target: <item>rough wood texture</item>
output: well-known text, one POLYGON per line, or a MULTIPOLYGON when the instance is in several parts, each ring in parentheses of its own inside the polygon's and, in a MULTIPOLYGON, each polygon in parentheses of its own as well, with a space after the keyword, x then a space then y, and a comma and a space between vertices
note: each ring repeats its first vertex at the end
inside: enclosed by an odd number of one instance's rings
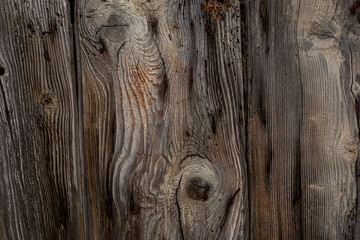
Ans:
POLYGON ((248 49, 248 93, 249 97, 248 104, 249 109, 248 120, 248 152, 249 174, 250 231, 251 239, 301 239, 301 211, 300 148, 301 109, 302 97, 296 34, 298 1, 278 1, 248 1, 248 32, 249 36, 248 49))
POLYGON ((242 123, 242 84, 240 46, 240 15, 239 2, 222 4, 222 12, 217 12, 202 1, 141 1, 137 0, 119 1, 82 0, 79 7, 80 11, 81 73, 83 88, 85 154, 89 197, 88 228, 89 238, 102 239, 106 236, 115 239, 231 239, 244 238, 246 234, 246 216, 247 202, 244 139, 244 127, 242 123))
MULTIPOLYGON (((360 126, 360 120, 359 122, 360 116, 360 16, 359 1, 358 4, 354 4, 353 7, 356 6, 359 8, 353 10, 353 14, 349 33, 348 34, 349 42, 350 60, 349 65, 350 63, 351 79, 351 86, 352 94, 355 100, 357 123, 358 129, 360 126)), ((357 200, 356 219, 355 234, 354 239, 360 239, 360 200, 359 196, 360 192, 359 188, 360 180, 359 175, 360 177, 360 164, 359 157, 358 155, 357 168, 357 200)), ((360 135, 359 131, 358 133, 359 137, 360 135)))
POLYGON ((250 228, 251 239, 353 239, 357 196, 356 165, 358 154, 359 137, 355 101, 358 96, 356 77, 359 72, 358 62, 359 52, 359 29, 350 11, 352 1, 321 1, 303 0, 282 1, 248 1, 249 61, 249 154, 250 228))
POLYGON ((301 137, 301 172, 303 195, 303 216, 305 220, 303 236, 308 239, 320 238, 327 239, 353 239, 353 233, 356 208, 356 163, 358 156, 359 136, 356 116, 355 101, 352 90, 353 84, 352 54, 349 42, 349 34, 354 35, 349 31, 353 22, 349 10, 353 1, 319 1, 315 3, 309 0, 301 2, 298 32, 303 98, 301 137))
POLYGON ((0 239, 205 239, 360 239, 359 158, 360 78, 360 3, 345 0, 76 0, 0 0, 0 239))
POLYGON ((74 239, 71 237, 83 235, 82 222, 81 178, 78 145, 76 86, 73 73, 74 65, 71 50, 71 27, 68 2, 64 0, 43 1, 39 0, 28 1, 18 0, 1 0, 0 5, 0 189, 0 239, 74 239))

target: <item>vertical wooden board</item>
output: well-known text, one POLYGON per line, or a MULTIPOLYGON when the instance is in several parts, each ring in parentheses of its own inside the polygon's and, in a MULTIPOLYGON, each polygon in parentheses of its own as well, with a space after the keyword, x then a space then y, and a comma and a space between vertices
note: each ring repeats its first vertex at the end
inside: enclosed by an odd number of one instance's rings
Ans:
MULTIPOLYGON (((348 32, 348 36, 350 43, 350 59, 351 83, 351 92, 355 100, 355 105, 357 121, 357 126, 359 130, 360 123, 359 121, 360 117, 360 9, 358 8, 353 10, 351 18, 352 22, 351 23, 350 31, 348 32)), ((357 187, 357 207, 355 216, 356 216, 355 234, 354 239, 360 239, 360 199, 359 197, 360 193, 360 189, 357 187)), ((357 166, 357 186, 360 184, 360 163, 358 155, 357 166)), ((356 7, 356 4, 352 5, 356 7)), ((358 130, 358 135, 360 134, 358 130)))
POLYGON ((62 0, 43 1, 39 0, 28 1, 18 0, 1 0, 0 5, 0 189, 0 239, 72 239, 74 235, 79 239, 83 238, 82 219, 82 213, 80 161, 78 142, 76 86, 71 48, 72 44, 70 14, 68 1, 62 0))
POLYGON ((300 167, 300 133, 302 96, 299 60, 296 35, 299 1, 295 0, 287 1, 247 1, 248 56, 247 60, 248 76, 248 159, 249 184, 250 224, 250 239, 301 239, 301 190, 300 167))
POLYGON ((356 163, 358 158, 359 144, 359 136, 354 93, 356 93, 356 86, 355 79, 358 71, 357 67, 358 52, 356 28, 353 17, 350 12, 352 1, 314 1, 302 0, 299 14, 298 33, 303 99, 301 134, 301 171, 303 199, 304 239, 354 239, 354 225, 355 221, 357 192, 356 173, 356 163))
POLYGON ((249 70, 249 155, 250 227, 251 239, 279 238, 284 239, 353 239, 357 193, 356 178, 356 162, 358 158, 359 138, 355 100, 358 96, 356 83, 358 50, 358 28, 350 12, 351 1, 303 1, 296 1, 254 1, 248 1, 249 56, 247 65, 249 70))
POLYGON ((81 70, 84 112, 84 129, 87 189, 89 194, 87 222, 90 238, 101 239, 108 237, 114 239, 230 239, 247 238, 247 189, 244 144, 243 108, 240 33, 240 7, 238 1, 210 2, 197 0, 145 1, 134 0, 126 1, 80 0, 79 25, 81 56, 81 70))

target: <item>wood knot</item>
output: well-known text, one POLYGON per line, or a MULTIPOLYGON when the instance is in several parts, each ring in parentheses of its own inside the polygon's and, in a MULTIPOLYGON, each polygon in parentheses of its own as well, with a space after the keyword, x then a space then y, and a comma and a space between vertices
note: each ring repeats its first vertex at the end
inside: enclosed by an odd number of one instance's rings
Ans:
POLYGON ((354 138, 350 136, 345 136, 340 139, 338 147, 338 156, 342 157, 343 159, 348 161, 349 163, 356 164, 359 154, 359 145, 358 141, 354 138))
POLYGON ((205 158, 195 155, 190 155, 183 160, 181 164, 182 170, 181 172, 180 170, 181 178, 179 185, 181 185, 180 189, 182 189, 181 194, 183 197, 182 199, 190 199, 198 201, 205 201, 212 198, 217 190, 218 186, 218 178, 212 162, 205 158))
POLYGON ((48 113, 49 113, 56 109, 57 108, 57 104, 56 99, 54 95, 50 93, 46 93, 44 94, 43 94, 40 100, 40 103, 45 111, 48 113))
POLYGON ((41 99, 40 102, 43 106, 44 105, 52 104, 54 100, 54 97, 50 94, 46 93, 48 94, 44 94, 41 99))
POLYGON ((205 180, 200 178, 201 177, 196 177, 191 179, 190 179, 185 187, 187 194, 191 199, 198 200, 202 200, 204 201, 208 199, 209 195, 209 190, 211 189, 211 185, 206 181, 205 180))

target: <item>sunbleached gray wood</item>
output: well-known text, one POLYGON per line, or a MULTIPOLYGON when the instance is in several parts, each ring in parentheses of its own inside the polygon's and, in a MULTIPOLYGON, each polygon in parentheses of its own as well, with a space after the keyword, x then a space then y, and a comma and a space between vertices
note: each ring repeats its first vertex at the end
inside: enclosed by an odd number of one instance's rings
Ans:
POLYGON ((300 60, 303 98, 301 133, 301 168, 303 212, 303 238, 308 239, 354 239, 354 222, 356 210, 357 188, 356 164, 359 150, 359 133, 353 89, 354 83, 354 70, 358 73, 359 69, 355 69, 352 62, 357 58, 351 53, 358 54, 359 47, 350 43, 356 38, 351 30, 354 20, 350 10, 353 1, 319 1, 301 0, 297 33, 300 60))

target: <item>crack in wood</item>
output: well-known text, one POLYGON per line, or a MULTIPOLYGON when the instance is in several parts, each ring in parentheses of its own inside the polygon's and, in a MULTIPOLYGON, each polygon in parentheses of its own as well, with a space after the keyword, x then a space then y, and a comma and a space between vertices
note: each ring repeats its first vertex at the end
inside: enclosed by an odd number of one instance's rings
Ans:
POLYGON ((180 176, 182 177, 180 177, 178 185, 175 192, 175 203, 177 207, 178 213, 179 227, 181 239, 184 240, 185 238, 184 239, 184 234, 182 225, 181 212, 181 208, 179 204, 178 197, 178 192, 180 188, 181 183, 183 175, 180 176))
POLYGON ((232 196, 227 200, 224 216, 222 219, 222 221, 220 227, 220 233, 223 230, 227 219, 230 212, 230 210, 234 202, 234 200, 237 195, 240 191, 240 188, 238 188, 232 196))

